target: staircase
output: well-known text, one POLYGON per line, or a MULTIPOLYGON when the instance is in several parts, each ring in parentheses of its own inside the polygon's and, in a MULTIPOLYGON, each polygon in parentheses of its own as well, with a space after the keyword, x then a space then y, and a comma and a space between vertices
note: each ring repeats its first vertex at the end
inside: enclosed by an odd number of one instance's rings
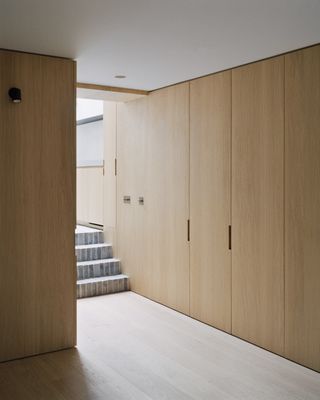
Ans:
POLYGON ((77 298, 82 298, 115 293, 128 290, 129 286, 128 277, 120 273, 120 260, 113 258, 112 253, 112 245, 104 243, 103 232, 98 230, 78 225, 76 231, 76 246, 77 268, 77 298))

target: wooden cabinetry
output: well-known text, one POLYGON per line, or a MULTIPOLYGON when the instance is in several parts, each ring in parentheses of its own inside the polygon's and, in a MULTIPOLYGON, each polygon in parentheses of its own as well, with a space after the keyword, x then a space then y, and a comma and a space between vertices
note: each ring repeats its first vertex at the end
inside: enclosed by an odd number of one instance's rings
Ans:
POLYGON ((52 351, 73 346, 76 341, 76 305, 75 230, 76 218, 75 195, 76 168, 75 151, 75 63, 70 60, 0 50, 0 185, 1 189, 0 204, 0 315, 1 323, 0 346, 0 361, 52 351), (10 101, 7 92, 13 86, 21 88, 22 102, 15 104, 10 101))
POLYGON ((231 252, 229 248, 229 239, 228 228, 231 223, 230 207, 231 201, 231 178, 230 174, 231 158, 231 70, 221 73, 191 81, 190 86, 190 215, 191 227, 190 250, 190 312, 191 316, 228 332, 231 332, 231 252))
POLYGON ((189 313, 189 245, 187 239, 187 221, 189 217, 189 200, 188 196, 189 174, 189 130, 188 126, 189 94, 189 84, 181 84, 152 93, 147 97, 134 102, 118 105, 117 118, 117 151, 118 155, 117 222, 117 252, 121 260, 124 272, 128 273, 132 290, 185 313, 189 313), (124 196, 130 196, 130 203, 124 203, 124 196), (143 197, 144 205, 139 204, 139 197, 143 197))
POLYGON ((127 192, 137 198, 140 192, 145 196, 145 204, 136 223, 130 222, 130 208, 125 209, 128 214, 118 220, 119 240, 128 244, 126 263, 135 291, 191 316, 316 370, 320 370, 320 315, 317 308, 320 301, 320 110, 320 45, 310 48, 255 63, 154 92, 144 99, 122 107, 140 115, 134 117, 122 111, 118 116, 118 149, 132 146, 120 163, 131 185, 125 191, 118 187, 118 207, 123 208, 122 197, 127 192), (189 267, 189 249, 186 237, 190 201, 190 272, 189 267), (228 225, 232 225, 232 251, 228 249, 228 225), (141 190, 135 192, 136 170, 141 177, 141 190), (135 246, 131 236, 138 237, 142 245, 135 246), (131 257, 137 249, 142 258, 131 257), (127 137, 121 138, 124 123, 127 137), (188 103, 190 84, 190 109, 188 103))
POLYGON ((286 357, 320 371, 320 314, 319 310, 320 300, 320 45, 285 55, 285 105, 286 109, 285 130, 285 333, 285 353, 286 357))
POLYGON ((139 197, 144 196, 145 190, 146 159, 145 146, 148 111, 147 99, 145 98, 136 101, 119 104, 117 106, 117 230, 116 251, 121 260, 123 272, 128 274, 130 278, 130 288, 136 292, 148 296, 150 285, 150 267, 146 262, 146 244, 144 235, 145 227, 145 209, 144 205, 139 205, 139 197))
POLYGON ((77 222, 88 223, 100 225, 103 225, 103 202, 104 204, 103 182, 104 178, 102 166, 92 166, 88 167, 77 167, 77 222))
POLYGON ((103 185, 103 215, 104 235, 105 241, 112 243, 114 249, 116 249, 116 223, 117 209, 116 205, 117 193, 117 180, 115 168, 116 168, 115 161, 117 156, 116 151, 117 129, 117 103, 114 102, 104 101, 104 153, 105 163, 103 185))
POLYGON ((283 195, 284 159, 284 57, 278 57, 232 70, 232 330, 233 334, 279 354, 283 354, 284 338, 284 272, 283 263, 284 251, 283 234, 284 224, 283 195))
POLYGON ((150 289, 153 299, 184 313, 189 314, 189 244, 187 238, 187 221, 189 217, 189 83, 184 83, 154 92, 148 96, 148 121, 146 141, 146 173, 145 196, 146 230, 144 250, 146 256, 147 268, 151 272, 150 289))

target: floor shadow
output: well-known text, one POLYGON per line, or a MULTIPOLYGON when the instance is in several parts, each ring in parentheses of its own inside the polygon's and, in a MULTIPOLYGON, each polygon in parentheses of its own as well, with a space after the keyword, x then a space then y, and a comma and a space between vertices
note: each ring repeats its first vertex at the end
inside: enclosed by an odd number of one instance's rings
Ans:
POLYGON ((0 400, 60 400, 64 399, 71 400, 75 399, 80 400, 94 399, 98 398, 97 387, 92 373, 81 356, 77 348, 65 350, 55 352, 8 362, 0 364, 0 400))

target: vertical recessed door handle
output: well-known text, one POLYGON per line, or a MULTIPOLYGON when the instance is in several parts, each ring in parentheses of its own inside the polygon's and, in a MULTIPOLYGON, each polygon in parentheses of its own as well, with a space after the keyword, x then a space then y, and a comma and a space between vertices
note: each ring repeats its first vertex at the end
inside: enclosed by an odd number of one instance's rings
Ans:
POLYGON ((232 234, 231 225, 229 225, 228 228, 228 246, 229 250, 231 250, 232 242, 232 234))

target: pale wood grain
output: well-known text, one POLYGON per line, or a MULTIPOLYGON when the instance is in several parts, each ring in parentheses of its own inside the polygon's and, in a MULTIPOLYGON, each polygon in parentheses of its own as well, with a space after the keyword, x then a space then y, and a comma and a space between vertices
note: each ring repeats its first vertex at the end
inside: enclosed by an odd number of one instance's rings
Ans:
MULTIPOLYGON (((286 163, 292 165, 296 159, 302 161, 294 166, 300 170, 298 191, 291 203, 286 196, 288 210, 284 211, 284 119, 285 107, 284 92, 285 80, 283 55, 232 70, 233 81, 232 124, 233 128, 232 149, 232 223, 233 227, 232 272, 232 333, 277 353, 284 354, 285 305, 284 242, 284 213, 290 215, 286 230, 298 221, 286 242, 292 257, 301 252, 293 267, 287 263, 285 269, 290 269, 286 286, 286 307, 288 314, 286 318, 287 356, 318 369, 319 337, 319 322, 311 309, 312 299, 316 305, 319 280, 315 267, 319 258, 316 248, 317 238, 317 213, 314 209, 317 199, 310 182, 316 187, 317 169, 316 157, 318 141, 310 136, 310 131, 317 132, 318 120, 317 50, 319 46, 285 56, 299 65, 288 69, 290 83, 287 96, 292 108, 287 116, 288 126, 295 124, 292 141, 293 156, 286 154, 286 163), (310 141, 305 144, 296 141, 300 131, 305 132, 310 141), (302 220, 301 209, 307 215, 307 206, 315 221, 302 220), (313 235, 310 243, 302 236, 301 230, 313 235), (315 85, 306 76, 314 73, 315 85), (309 339, 306 346, 301 338, 309 339), (310 249, 310 255, 306 255, 305 249, 310 249), (302 327, 298 321, 306 321, 302 327), (305 59, 299 54, 308 54, 305 59), (306 100, 310 91, 310 100, 306 100)), ((183 202, 188 185, 183 183, 188 175, 188 163, 184 158, 189 149, 180 133, 186 128, 189 113, 185 105, 185 96, 180 97, 174 92, 177 85, 150 94, 141 109, 132 105, 132 115, 125 115, 127 136, 136 129, 137 143, 128 144, 123 166, 128 182, 145 182, 134 196, 143 191, 146 201, 143 216, 135 217, 137 224, 132 222, 132 213, 127 206, 122 231, 131 224, 129 231, 139 238, 134 244, 128 231, 123 243, 128 242, 127 265, 132 275, 135 291, 181 311, 187 312, 187 286, 191 284, 191 315, 228 331, 228 301, 224 302, 225 310, 215 300, 219 294, 228 296, 228 263, 221 263, 221 276, 216 280, 211 279, 213 260, 223 256, 227 235, 216 238, 209 250, 211 227, 208 222, 214 215, 207 211, 204 202, 195 213, 191 207, 191 238, 197 245, 191 251, 191 283, 187 274, 188 257, 183 243, 186 227, 181 228, 184 214, 188 218, 188 199, 183 202), (207 261, 204 274, 201 266, 198 275, 195 264, 197 256, 207 261), (131 267, 130 252, 144 255, 131 267), (165 262, 163 248, 169 249, 169 264, 165 262), (134 169, 145 172, 143 178, 137 179, 134 169), (208 214, 208 220, 195 217, 202 213, 208 214), (204 235, 202 223, 208 223, 208 232, 204 235), (220 313, 219 318, 212 320, 213 310, 220 313), (211 285, 212 291, 200 289, 211 285), (133 113, 140 112, 141 120, 133 113), (172 236, 164 237, 167 230, 172 236), (214 282, 223 283, 215 288, 214 282), (179 282, 177 276, 184 278, 179 282)), ((219 127, 219 122, 228 113, 224 106, 218 114, 204 117, 211 105, 208 95, 212 82, 218 79, 220 74, 216 74, 190 83, 194 91, 197 83, 199 92, 191 108, 196 117, 191 118, 191 182, 194 186, 190 193, 193 204, 200 198, 203 179, 210 178, 209 173, 199 174, 199 168, 212 169, 212 178, 222 178, 216 188, 220 198, 214 205, 223 208, 223 202, 227 203, 227 182, 217 164, 222 161, 223 152, 217 152, 214 157, 209 157, 210 142, 196 140, 213 127, 219 127)), ((223 225, 228 216, 222 212, 215 215, 217 225, 223 225)), ((219 107, 218 90, 215 86, 215 107, 219 107)), ((294 191, 294 177, 285 184, 294 191)), ((221 142, 227 149, 227 137, 220 136, 221 142)), ((134 185, 126 191, 134 192, 134 185)))
POLYGON ((12 52, 0 51, 0 92, 0 185, 1 189, 0 204, 0 316, 1 324, 0 347, 0 361, 11 359, 73 346, 76 340, 76 311, 74 233, 76 219, 75 196, 75 63, 69 60, 12 52), (7 93, 11 86, 16 86, 22 89, 22 101, 19 105, 10 102, 7 93))
POLYGON ((116 247, 116 197, 117 199, 116 190, 116 184, 117 186, 115 171, 116 148, 117 112, 117 103, 106 101, 104 103, 104 156, 105 162, 103 186, 104 193, 103 200, 103 220, 105 239, 108 242, 112 244, 116 247))
POLYGON ((189 84, 182 84, 152 93, 148 97, 118 106, 117 127, 117 141, 118 163, 117 232, 118 254, 122 261, 123 269, 130 277, 131 288, 135 291, 185 313, 189 313, 189 249, 187 239, 187 221, 189 217, 188 195, 189 173, 189 130, 188 126, 189 92, 189 84), (124 195, 131 195, 131 204, 123 204, 124 195), (138 204, 138 197, 143 195, 145 203, 142 207, 138 204))
POLYGON ((283 239, 284 221, 283 198, 284 184, 283 180, 284 138, 284 57, 278 57, 232 70, 232 333, 253 343, 280 354, 284 352, 284 280, 283 239))
POLYGON ((241 400, 245 399, 266 400, 318 400, 320 389, 319 374, 291 362, 153 302, 131 292, 112 295, 78 301, 79 340, 77 349, 53 353, 8 363, 0 364, 0 400, 38 400, 42 399, 59 400, 148 400, 168 399, 195 400, 241 400))
POLYGON ((189 244, 187 240, 187 221, 189 217, 189 83, 184 83, 154 92, 147 97, 148 105, 148 114, 146 144, 145 216, 146 220, 144 252, 146 256, 146 267, 151 270, 150 292, 151 298, 182 312, 189 313, 189 244))
POLYGON ((288 54, 285 59, 286 83, 285 155, 285 280, 286 284, 285 315, 286 326, 285 333, 285 352, 286 356, 298 362, 320 371, 320 315, 319 311, 320 297, 320 46, 288 54))
POLYGON ((91 223, 101 225, 104 223, 104 177, 103 172, 104 168, 98 166, 96 167, 91 166, 77 168, 77 222, 91 223))
POLYGON ((228 241, 228 227, 231 223, 230 209, 231 205, 231 99, 231 70, 192 81, 190 85, 190 216, 191 226, 190 249, 190 315, 202 321, 229 332, 231 331, 231 254, 228 241))
POLYGON ((145 196, 145 175, 146 171, 145 160, 145 143, 147 123, 147 114, 148 106, 146 97, 132 102, 119 104, 117 106, 117 227, 117 244, 116 248, 117 256, 121 259, 122 271, 130 276, 130 288, 135 291, 148 295, 150 284, 150 269, 153 268, 146 263, 146 255, 147 247, 144 236, 145 228, 145 206, 138 205, 138 200, 139 196, 145 196), (124 196, 130 196, 131 200, 131 204, 125 204, 123 200, 124 196))

